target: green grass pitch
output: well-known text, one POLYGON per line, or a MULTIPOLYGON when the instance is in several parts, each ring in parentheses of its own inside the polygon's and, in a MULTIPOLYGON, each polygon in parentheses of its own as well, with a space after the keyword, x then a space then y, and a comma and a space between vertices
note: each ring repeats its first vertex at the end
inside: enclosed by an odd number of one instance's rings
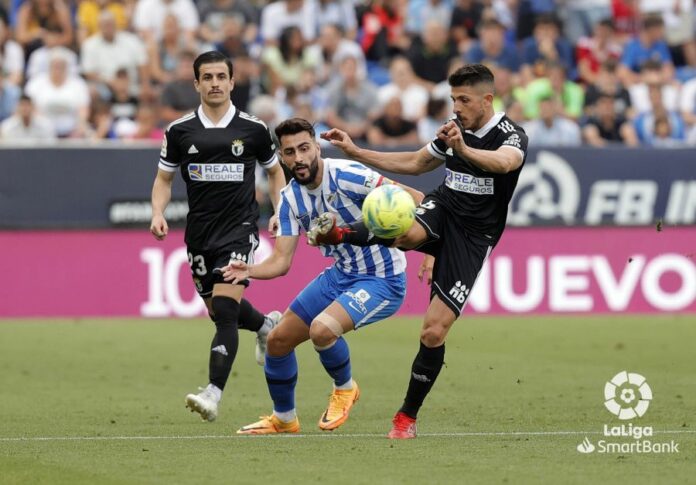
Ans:
POLYGON ((419 438, 395 443, 384 437, 404 394, 412 359, 417 349, 420 319, 392 319, 349 335, 354 375, 363 392, 347 423, 334 433, 320 432, 316 425, 332 386, 310 344, 298 349, 300 371, 296 397, 302 432, 300 436, 238 437, 233 432, 272 410, 262 370, 253 359, 253 334, 242 332, 239 353, 216 423, 204 423, 184 409, 184 395, 207 382, 207 350, 214 327, 205 320, 0 321, 0 484, 66 483, 151 484, 195 483, 276 484, 294 483, 367 484, 534 483, 694 483, 696 472, 696 316, 651 316, 475 318, 465 316, 457 322, 447 342, 446 366, 419 416, 419 438), (680 454, 580 454, 575 448, 586 437, 596 444, 604 425, 621 424, 603 406, 604 383, 622 369, 645 375, 655 396, 646 414, 633 424, 655 428, 654 441, 678 441, 680 454))

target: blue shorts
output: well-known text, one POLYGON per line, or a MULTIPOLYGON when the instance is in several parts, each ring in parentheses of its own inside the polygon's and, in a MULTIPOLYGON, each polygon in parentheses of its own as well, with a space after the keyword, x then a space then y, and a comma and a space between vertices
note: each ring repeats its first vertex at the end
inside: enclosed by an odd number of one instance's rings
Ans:
POLYGON ((404 273, 386 278, 367 275, 354 275, 345 273, 333 266, 326 269, 311 282, 306 287, 291 303, 289 307, 296 314, 308 325, 334 301, 338 302, 351 316, 355 329, 389 317, 397 311, 403 302, 406 292, 406 277, 404 273))

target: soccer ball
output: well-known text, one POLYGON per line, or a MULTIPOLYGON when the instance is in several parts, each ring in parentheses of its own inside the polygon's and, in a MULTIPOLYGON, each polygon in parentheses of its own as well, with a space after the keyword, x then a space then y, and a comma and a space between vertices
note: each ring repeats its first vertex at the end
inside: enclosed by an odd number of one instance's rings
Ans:
POLYGON ((387 184, 378 187, 370 192, 364 200, 362 208, 363 219, 367 228, 377 237, 389 239, 398 237, 408 231, 414 220, 416 207, 413 199, 409 193, 397 185, 387 184))

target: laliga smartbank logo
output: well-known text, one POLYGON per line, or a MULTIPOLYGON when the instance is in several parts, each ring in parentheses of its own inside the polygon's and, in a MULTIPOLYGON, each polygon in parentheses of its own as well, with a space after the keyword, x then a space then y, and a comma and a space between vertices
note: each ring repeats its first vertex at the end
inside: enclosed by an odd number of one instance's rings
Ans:
MULTIPOLYGON (((632 422, 616 425, 604 424, 602 433, 604 437, 595 444, 587 437, 576 447, 579 452, 585 454, 596 452, 600 454, 627 453, 679 453, 679 444, 672 440, 668 442, 655 442, 650 439, 653 435, 653 427, 636 425, 632 422)), ((615 375, 612 379, 605 383, 604 392, 604 404, 607 410, 623 422, 643 417, 647 411, 653 398, 652 391, 645 377, 637 373, 622 371, 615 375)))

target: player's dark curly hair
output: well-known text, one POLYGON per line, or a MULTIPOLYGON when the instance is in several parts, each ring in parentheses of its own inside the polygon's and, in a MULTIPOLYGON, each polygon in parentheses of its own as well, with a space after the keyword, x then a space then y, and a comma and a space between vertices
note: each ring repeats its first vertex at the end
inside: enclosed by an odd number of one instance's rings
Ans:
POLYGON ((316 134, 313 125, 307 120, 300 118, 290 118, 280 123, 274 130, 277 138, 280 142, 282 136, 297 134, 303 132, 308 132, 313 140, 316 138, 316 134))
POLYGON ((234 77, 233 76, 233 65, 230 59, 221 53, 217 51, 209 51, 199 55, 194 61, 193 66, 194 74, 196 80, 199 80, 200 66, 204 64, 210 64, 214 63, 223 62, 227 65, 230 78, 234 77))
POLYGON ((483 83, 488 83, 492 85, 494 81, 494 76, 488 67, 482 64, 467 64, 458 69, 448 77, 448 82, 452 87, 467 86, 474 86, 483 83))

